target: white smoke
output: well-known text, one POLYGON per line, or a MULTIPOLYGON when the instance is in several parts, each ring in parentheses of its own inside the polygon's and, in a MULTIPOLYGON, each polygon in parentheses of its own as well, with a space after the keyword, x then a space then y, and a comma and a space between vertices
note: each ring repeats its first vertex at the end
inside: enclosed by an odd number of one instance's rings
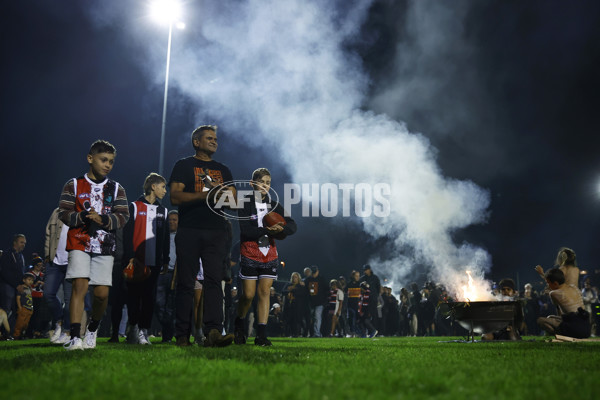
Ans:
MULTIPOLYGON (((388 238, 394 245, 393 257, 384 259, 374 256, 371 263, 379 274, 390 276, 397 285, 405 285, 415 264, 430 266, 431 278, 445 283, 454 294, 466 281, 466 268, 480 278, 490 265, 489 255, 483 250, 465 243, 457 245, 452 241, 452 232, 475 223, 485 222, 489 194, 471 182, 454 180, 444 177, 435 160, 436 152, 423 135, 410 133, 404 125, 386 116, 363 110, 368 79, 357 56, 345 50, 356 37, 368 11, 371 1, 265 0, 248 0, 232 2, 202 2, 201 20, 192 22, 198 31, 183 45, 174 45, 171 82, 198 104, 200 116, 210 115, 217 121, 226 121, 229 134, 239 135, 239 139, 258 146, 271 146, 277 150, 295 182, 346 182, 389 183, 391 187, 391 215, 385 218, 372 217, 361 219, 363 230, 374 238, 388 238)), ((131 28, 133 42, 147 47, 146 63, 159 84, 164 78, 165 42, 149 41, 144 30, 131 28)), ((106 22, 115 11, 96 10, 106 22)))

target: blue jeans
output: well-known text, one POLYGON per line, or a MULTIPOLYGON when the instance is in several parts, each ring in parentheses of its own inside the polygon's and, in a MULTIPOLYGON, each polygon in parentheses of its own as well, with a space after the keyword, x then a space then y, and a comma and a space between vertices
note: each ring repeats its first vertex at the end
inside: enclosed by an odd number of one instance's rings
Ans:
POLYGON ((65 280, 67 265, 58 265, 51 262, 46 269, 46 276, 44 288, 44 297, 52 314, 53 325, 59 321, 63 321, 62 326, 63 330, 70 330, 70 317, 69 308, 72 291, 72 284, 65 280), (63 284, 64 308, 57 295, 59 287, 63 284))
POLYGON ((321 330, 322 317, 323 309, 323 305, 319 305, 317 306, 316 306, 312 309, 314 321, 314 336, 317 337, 322 337, 321 330))

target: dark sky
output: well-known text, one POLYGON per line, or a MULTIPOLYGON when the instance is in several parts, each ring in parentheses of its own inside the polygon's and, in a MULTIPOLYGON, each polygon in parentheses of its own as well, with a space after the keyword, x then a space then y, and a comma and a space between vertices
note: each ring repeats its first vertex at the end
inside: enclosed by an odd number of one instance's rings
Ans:
MULTIPOLYGON (((549 268, 560 245, 574 248, 581 266, 599 273, 597 236, 600 207, 600 161, 597 155, 600 99, 600 4, 596 2, 518 1, 458 2, 461 35, 440 36, 432 54, 422 55, 415 39, 413 1, 375 0, 357 41, 347 46, 361 57, 370 77, 369 98, 364 107, 406 122, 411 131, 423 133, 437 149, 437 160, 446 177, 471 180, 491 193, 489 222, 454 233, 455 242, 469 241, 491 252, 493 266, 488 278, 498 280, 508 275, 523 282, 534 279, 533 268, 538 262, 549 268), (415 87, 400 97, 387 94, 393 87, 415 87), (418 90, 428 81, 437 82, 432 89, 418 90)), ((2 137, 0 164, 5 184, 1 201, 2 218, 0 241, 8 248, 12 234, 20 231, 28 236, 27 252, 43 252, 44 227, 66 180, 88 171, 85 156, 91 142, 99 138, 110 140, 118 149, 117 163, 111 177, 124 185, 131 200, 139 196, 144 177, 158 168, 163 88, 147 72, 134 42, 127 41, 118 25, 97 26, 88 12, 89 2, 34 1, 4 2, 0 7, 2 99, 0 126, 2 137)), ((360 266, 385 243, 372 241, 359 229, 330 220, 315 221, 298 218, 299 234, 281 243, 280 252, 288 265, 280 276, 286 280, 291 272, 314 263, 326 267, 326 276, 333 277, 360 266)), ((169 94, 165 175, 177 159, 192 154, 185 136, 197 125, 195 105, 174 87, 169 94)), ((246 179, 257 164, 245 156, 251 149, 227 135, 227 121, 218 121, 223 133, 216 159, 230 166, 235 178, 246 179)), ((274 174, 274 182, 287 182, 288 174, 274 153, 257 154, 253 148, 254 156, 262 158, 274 174)), ((442 1, 430 7, 438 13, 443 2, 450 18, 456 11, 442 1)), ((190 7, 199 7, 199 2, 191 2, 190 7)), ((425 277, 415 274, 416 281, 425 277)))

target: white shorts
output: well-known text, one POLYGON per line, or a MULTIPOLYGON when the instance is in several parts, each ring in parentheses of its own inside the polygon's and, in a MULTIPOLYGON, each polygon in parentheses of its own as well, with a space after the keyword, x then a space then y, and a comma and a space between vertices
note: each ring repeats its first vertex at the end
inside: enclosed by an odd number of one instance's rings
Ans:
POLYGON ((100 286, 112 286, 112 274, 114 257, 109 255, 99 255, 85 252, 78 250, 71 250, 68 254, 68 265, 65 279, 71 280, 77 278, 85 278, 89 279, 89 285, 100 286))

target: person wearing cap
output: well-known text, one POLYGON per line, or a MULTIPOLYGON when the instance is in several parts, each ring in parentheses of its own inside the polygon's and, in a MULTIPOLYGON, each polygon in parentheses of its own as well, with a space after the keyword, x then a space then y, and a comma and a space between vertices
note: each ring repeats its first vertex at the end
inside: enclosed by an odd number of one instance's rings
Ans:
POLYGON ((22 279, 23 283, 17 287, 16 304, 17 302, 17 318, 14 329, 13 337, 16 339, 20 339, 22 334, 27 328, 32 315, 34 306, 33 303, 32 292, 32 288, 35 278, 34 273, 28 272, 23 275, 22 279))
POLYGON ((312 337, 322 337, 321 327, 322 323, 322 318, 324 306, 329 302, 329 286, 327 280, 320 275, 319 267, 314 264, 311 268, 312 276, 305 278, 305 284, 308 289, 309 295, 309 301, 313 330, 312 337))

